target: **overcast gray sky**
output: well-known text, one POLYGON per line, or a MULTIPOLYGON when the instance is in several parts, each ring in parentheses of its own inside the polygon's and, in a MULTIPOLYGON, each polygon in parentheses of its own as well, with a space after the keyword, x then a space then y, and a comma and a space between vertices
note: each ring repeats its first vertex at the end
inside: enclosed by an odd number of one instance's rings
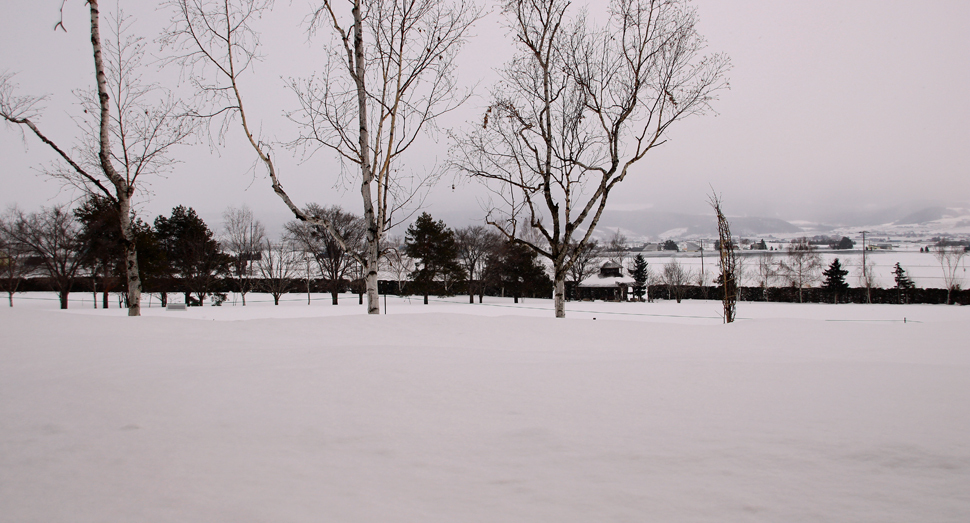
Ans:
MULTIPOLYGON (((719 114, 688 119, 671 128, 668 143, 649 154, 609 201, 613 209, 644 208, 704 212, 710 184, 722 193, 727 214, 763 215, 792 220, 821 217, 839 210, 880 208, 905 203, 970 205, 970 30, 970 1, 824 0, 805 2, 758 0, 694 0, 710 52, 726 52, 732 60, 731 90, 722 92, 715 106, 719 114)), ((64 13, 68 33, 51 30, 59 17, 60 0, 7 0, 3 30, 0 34, 0 71, 16 72, 22 92, 50 94, 40 126, 56 141, 73 144, 78 132, 69 116, 79 110, 71 90, 94 86, 84 1, 68 0, 64 13)), ((227 147, 212 150, 205 144, 180 150, 181 163, 168 178, 153 180, 151 200, 142 202, 140 214, 148 220, 180 203, 194 207, 208 220, 215 220, 227 206, 247 204, 270 225, 288 218, 283 205, 272 192, 262 170, 252 171, 254 156, 236 127, 229 134, 227 147)), ((283 78, 310 76, 319 57, 299 25, 312 1, 282 1, 262 22, 265 59, 245 81, 244 90, 265 139, 290 140, 298 132, 281 114, 295 107, 295 98, 284 87, 283 78)), ((31 209, 77 196, 37 173, 54 155, 31 135, 24 142, 18 129, 0 127, 0 204, 31 209)), ((301 162, 281 150, 276 155, 284 185, 303 202, 338 203, 360 213, 359 192, 335 189, 337 163, 323 155, 301 162)), ((511 56, 512 49, 495 13, 481 20, 459 60, 461 81, 468 86, 481 81, 478 91, 484 98, 494 78, 492 71, 511 56)), ((482 190, 472 182, 454 186, 449 177, 434 189, 427 202, 431 214, 476 213, 482 190)), ((153 2, 120 2, 125 11, 137 18, 136 28, 152 40, 170 17, 153 2)), ((421 144, 421 157, 429 162, 444 162, 450 144, 443 133, 421 144)), ((485 99, 474 99, 442 125, 456 128, 468 121, 480 121, 485 99)), ((178 70, 160 73, 174 86, 178 70)), ((114 10, 115 2, 103 0, 103 11, 114 10)))

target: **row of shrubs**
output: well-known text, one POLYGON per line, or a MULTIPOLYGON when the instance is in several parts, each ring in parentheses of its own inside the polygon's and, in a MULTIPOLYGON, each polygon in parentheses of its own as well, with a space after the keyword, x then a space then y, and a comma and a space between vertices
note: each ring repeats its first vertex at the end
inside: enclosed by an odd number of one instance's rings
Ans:
MULTIPOLYGON (((947 304, 947 289, 925 288, 918 288, 902 291, 895 289, 871 288, 868 293, 865 288, 851 288, 838 296, 823 288, 805 288, 801 290, 801 301, 799 297, 799 290, 795 287, 770 287, 766 289, 759 287, 741 287, 739 291, 739 301, 762 302, 766 301, 775 302, 835 303, 926 304, 947 304)), ((681 291, 681 299, 711 299, 720 300, 722 296, 722 287, 685 286, 681 291)), ((648 296, 654 299, 676 299, 676 292, 664 285, 650 285, 648 296)), ((954 304, 966 305, 970 304, 970 290, 957 290, 952 292, 952 300, 954 304)))
MULTIPOLYGON (((895 289, 872 288, 868 292, 863 288, 851 288, 840 296, 835 296, 828 290, 821 288, 802 288, 800 299, 798 289, 794 287, 743 287, 739 289, 740 301, 759 302, 796 302, 816 303, 945 304, 947 300, 946 289, 918 288, 902 291, 895 289)), ((675 299, 679 290, 681 299, 702 299, 721 300, 722 287, 706 286, 686 286, 677 290, 664 285, 649 285, 647 296, 651 299, 675 299)), ((186 288, 177 278, 153 281, 144 292, 184 293, 186 288)), ((21 292, 55 291, 54 287, 47 278, 28 278, 23 280, 19 288, 21 292)), ((406 282, 401 289, 398 281, 382 281, 378 283, 381 294, 419 293, 417 288, 406 282)), ((446 288, 443 284, 436 285, 429 293, 433 295, 447 295, 468 294, 466 282, 460 282, 446 288)), ((210 293, 230 293, 239 287, 232 278, 215 280, 210 288, 210 293)), ((76 281, 73 292, 101 292, 103 288, 101 279, 94 288, 90 279, 83 278, 76 281)), ((364 282, 343 280, 336 285, 338 292, 364 293, 364 282)), ((330 293, 333 288, 330 281, 322 279, 312 279, 309 283, 310 293, 330 293)), ((524 289, 518 293, 521 297, 551 297, 551 288, 524 289)), ((953 304, 970 305, 970 290, 957 290, 952 293, 953 304)), ((487 285, 482 294, 489 296, 514 295, 509 290, 487 285)), ((289 293, 304 293, 308 291, 306 280, 294 280, 289 293)), ((119 280, 113 287, 109 285, 109 290, 113 291, 121 288, 119 280)), ((253 289, 260 289, 260 281, 255 279, 253 289)))

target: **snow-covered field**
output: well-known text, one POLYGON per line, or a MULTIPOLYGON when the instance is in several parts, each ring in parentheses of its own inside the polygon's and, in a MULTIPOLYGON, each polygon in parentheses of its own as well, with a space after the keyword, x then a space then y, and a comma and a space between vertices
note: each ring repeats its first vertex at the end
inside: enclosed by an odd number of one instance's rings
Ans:
MULTIPOLYGON (((916 285, 921 288, 945 288, 943 273, 940 263, 932 253, 922 253, 918 251, 919 245, 907 245, 908 250, 876 250, 867 252, 867 261, 873 268, 874 286, 885 288, 895 287, 894 272, 895 264, 899 263, 916 285)), ((849 273, 845 280, 853 287, 862 286, 861 276, 862 250, 848 250, 846 251, 824 251, 820 253, 823 267, 828 267, 836 257, 849 273)), ((700 252, 683 252, 672 255, 664 252, 658 252, 647 255, 648 266, 655 276, 662 272, 664 264, 674 260, 697 275, 701 274, 702 262, 700 252)), ((758 286, 758 266, 760 258, 765 251, 742 251, 742 284, 748 286, 758 286)), ((704 259, 704 270, 709 286, 717 274, 717 252, 706 251, 704 259)), ((957 283, 965 288, 970 281, 967 271, 970 261, 965 256, 960 262, 956 272, 957 283)), ((775 264, 786 259, 785 251, 771 251, 775 264)), ((772 281, 771 286, 781 286, 785 285, 781 278, 777 278, 772 281)), ((784 249, 779 243, 778 249, 784 249)))
POLYGON ((278 308, 263 296, 250 295, 248 306, 198 307, 181 313, 150 306, 142 318, 122 318, 124 310, 91 310, 91 295, 73 294, 69 311, 56 311, 57 301, 36 295, 17 295, 14 308, 0 307, 0 521, 5 522, 600 522, 866 521, 877 522, 970 521, 970 307, 740 303, 738 323, 721 325, 718 302, 567 303, 567 320, 552 319, 550 301, 487 299, 484 305, 469 305, 464 297, 423 304, 388 297, 388 315, 369 317, 350 295, 334 308, 325 296, 292 295, 278 308))

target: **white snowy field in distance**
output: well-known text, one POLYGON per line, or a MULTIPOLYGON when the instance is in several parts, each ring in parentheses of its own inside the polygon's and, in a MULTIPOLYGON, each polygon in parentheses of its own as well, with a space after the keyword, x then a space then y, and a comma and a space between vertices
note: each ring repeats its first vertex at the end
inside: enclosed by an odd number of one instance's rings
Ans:
MULTIPOLYGON (((899 263, 918 288, 945 288, 942 268, 938 259, 930 252, 919 253, 919 244, 904 250, 866 250, 866 261, 873 266, 874 287, 895 288, 894 272, 895 264, 899 263)), ((785 242, 769 243, 775 251, 740 251, 742 264, 742 286, 757 286, 759 258, 769 252, 775 264, 785 260, 785 242)), ((851 287, 859 287, 863 257, 861 249, 838 251, 827 250, 820 252, 823 268, 828 267, 836 257, 844 268, 850 272, 846 279, 851 287)), ((684 252, 673 254, 662 252, 649 253, 646 257, 648 266, 656 276, 662 271, 663 265, 674 259, 696 275, 700 274, 702 262, 700 252, 684 252)), ((708 286, 717 276, 717 251, 704 251, 704 270, 708 286)), ((965 288, 970 282, 966 273, 970 256, 964 256, 957 270, 958 283, 965 288)), ((784 282, 779 278, 772 282, 772 286, 785 286, 784 282)), ((625 265, 631 265, 631 257, 625 265)))
POLYGON ((970 307, 935 305, 857 305, 740 303, 738 323, 721 325, 719 302, 567 303, 567 319, 553 319, 550 300, 485 298, 485 304, 469 305, 466 297, 432 300, 387 298, 388 315, 367 316, 354 295, 344 294, 336 307, 326 295, 290 295, 278 308, 264 295, 248 294, 246 307, 230 304, 168 311, 153 304, 141 318, 126 318, 122 309, 92 309, 91 294, 73 293, 69 311, 59 311, 53 295, 26 293, 0 311, 0 522, 190 521, 521 522, 659 521, 670 522, 815 522, 820 521, 949 522, 970 520, 970 348, 965 340, 970 307))

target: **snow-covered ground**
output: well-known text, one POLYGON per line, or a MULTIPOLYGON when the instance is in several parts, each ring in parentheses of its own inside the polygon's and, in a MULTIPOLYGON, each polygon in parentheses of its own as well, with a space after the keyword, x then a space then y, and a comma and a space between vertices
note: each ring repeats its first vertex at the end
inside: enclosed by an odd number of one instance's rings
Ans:
POLYGON ((567 320, 552 319, 550 301, 486 299, 485 305, 470 305, 461 297, 428 304, 388 297, 388 314, 369 318, 348 294, 335 308, 326 296, 291 295, 277 308, 264 296, 250 294, 248 307, 226 305, 175 312, 149 306, 143 318, 126 318, 120 309, 92 310, 90 295, 72 294, 72 310, 58 311, 51 295, 17 295, 14 308, 0 307, 0 522, 150 521, 155 522, 525 522, 662 521, 666 522, 801 521, 943 522, 970 521, 970 345, 965 341, 970 307, 740 303, 738 323, 721 325, 718 302, 567 303, 567 320))
MULTIPOLYGON (((867 263, 872 264, 875 286, 892 289, 895 285, 894 272, 895 264, 898 263, 919 288, 945 288, 942 268, 940 263, 932 253, 921 253, 917 250, 921 245, 905 245, 906 249, 866 251, 867 263)), ((843 267, 850 271, 845 280, 853 287, 861 286, 862 250, 857 249, 844 251, 821 251, 823 267, 828 267, 836 257, 843 267)), ((653 274, 658 275, 662 272, 664 265, 674 259, 697 275, 701 272, 702 264, 699 252, 685 252, 672 255, 660 251, 647 257, 648 265, 653 274)), ((742 251, 743 286, 758 286, 758 269, 759 259, 765 251, 742 251)), ((717 252, 705 251, 704 269, 708 282, 713 281, 717 274, 717 252)), ((970 261, 966 256, 960 262, 956 274, 959 284, 965 288, 970 282, 970 275, 966 272, 970 261)), ((770 251, 775 264, 786 259, 785 250, 770 251)), ((786 285, 778 278, 772 282, 773 286, 786 285)), ((783 249, 782 244, 778 244, 778 249, 783 249)))

